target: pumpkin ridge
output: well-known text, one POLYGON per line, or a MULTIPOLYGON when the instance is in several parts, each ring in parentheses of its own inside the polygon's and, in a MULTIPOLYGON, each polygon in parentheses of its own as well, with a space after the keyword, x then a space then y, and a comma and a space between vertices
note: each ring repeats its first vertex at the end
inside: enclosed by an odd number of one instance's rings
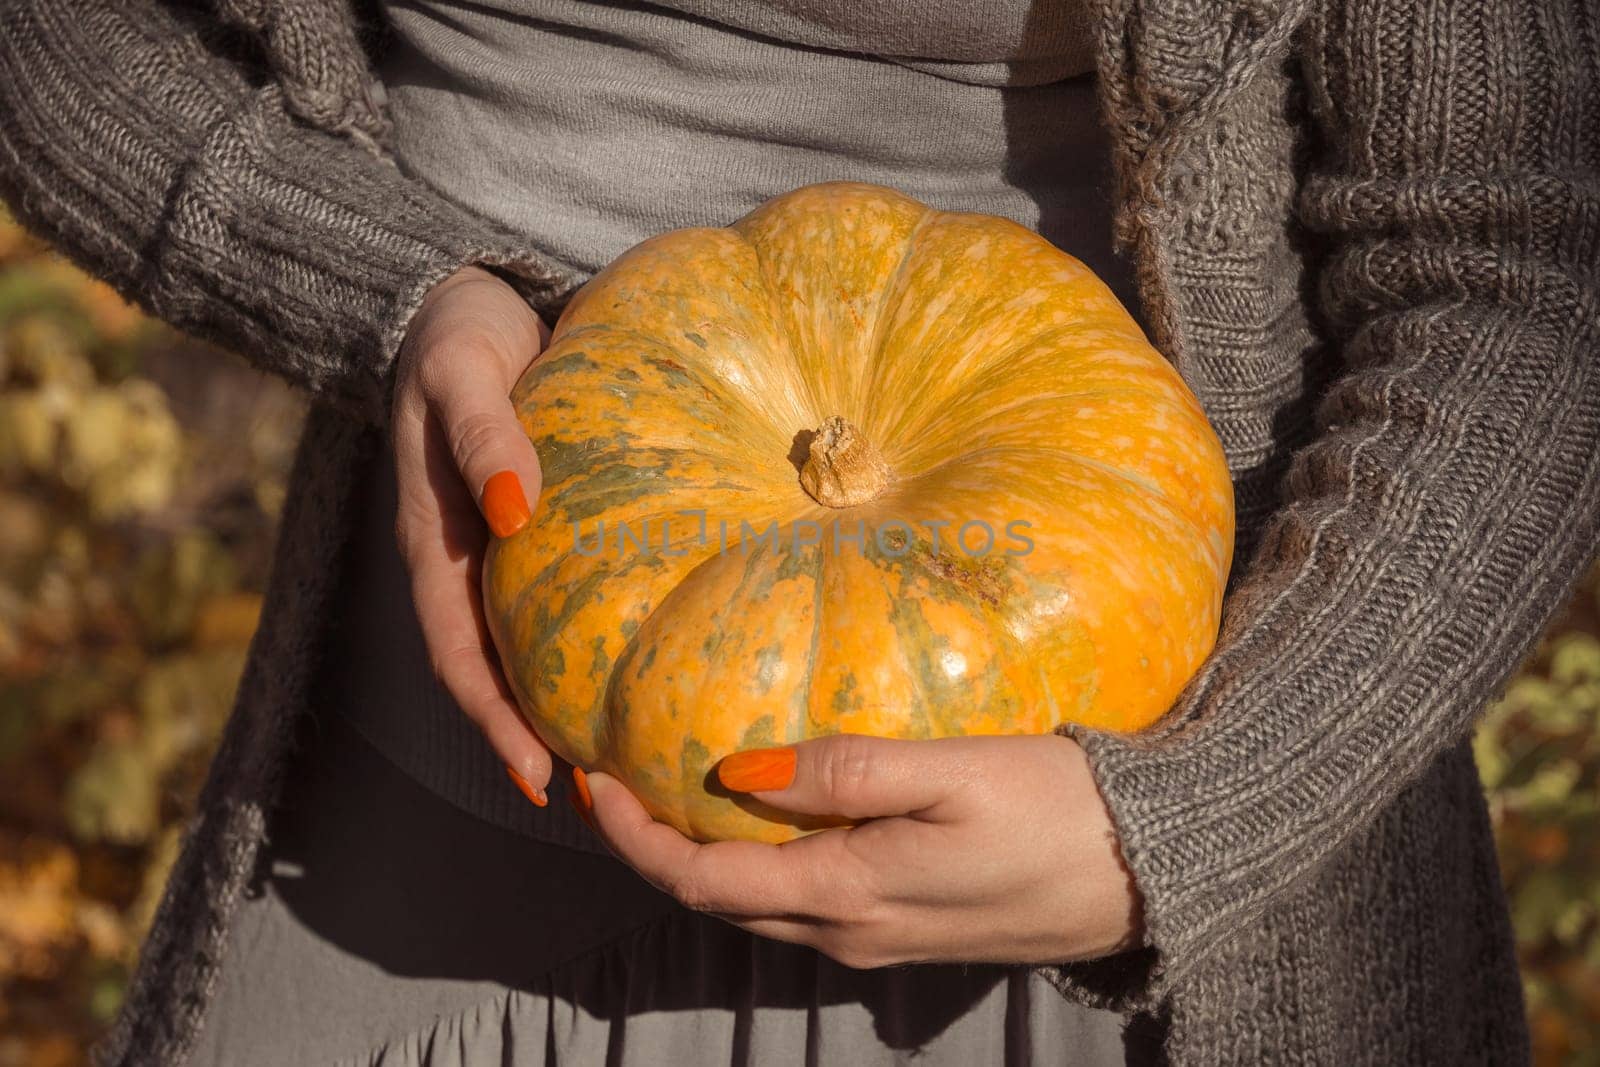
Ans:
MULTIPOLYGON (((695 385, 727 403, 742 410, 749 418, 742 421, 747 425, 757 425, 772 428, 775 438, 782 437, 777 413, 756 409, 742 391, 728 388, 728 382, 711 374, 692 373, 710 369, 697 363, 691 370, 695 385)), ((573 333, 594 331, 606 336, 626 338, 664 351, 670 356, 683 356, 686 352, 662 338, 643 331, 604 323, 591 323, 579 328, 573 333)), ((764 456, 767 451, 754 445, 746 445, 752 453, 764 456)))
MULTIPOLYGON (((1160 387, 1149 381, 1138 387, 1118 386, 1099 386, 1088 380, 1082 387, 1057 394, 1035 392, 1008 406, 1005 410, 1020 410, 1033 403, 1052 398, 1071 398, 1080 395, 1117 395, 1142 394, 1166 405, 1174 405, 1192 418, 1205 419, 1205 411, 1174 368, 1139 334, 1131 334, 1122 342, 1137 341, 1139 349, 1147 349, 1147 370, 1160 374, 1160 387)), ((1074 346, 1074 334, 1082 334, 1085 328, 1077 323, 1068 323, 1050 331, 1050 345, 1033 337, 1019 344, 1008 357, 998 357, 967 381, 964 396, 970 400, 988 392, 1003 392, 1014 387, 1018 373, 1033 370, 1026 364, 1058 358, 1059 349, 1074 346)), ((890 430, 898 438, 920 441, 933 420, 945 413, 937 408, 920 423, 915 415, 907 410, 890 430)), ((981 418, 994 419, 1000 411, 987 407, 981 418)), ((1074 364, 1074 374, 1082 374, 1083 361, 1074 364)))
MULTIPOLYGON (((784 327, 791 327, 790 315, 779 303, 776 279, 759 245, 736 224, 731 229, 751 251, 761 280, 760 289, 773 322, 784 327)), ((804 395, 803 410, 812 417, 800 420, 803 426, 814 422, 820 404, 810 377, 803 373, 791 343, 792 327, 775 331, 782 337, 784 364, 790 371, 794 381, 798 382, 804 395)), ((781 434, 784 427, 776 427, 781 434)))
MULTIPOLYGON (((693 576, 723 556, 713 552, 686 571, 674 589, 654 605, 640 622, 610 678, 604 710, 605 729, 614 737, 630 729, 625 702, 613 694, 626 679, 646 635, 654 642, 660 640, 659 631, 674 629, 671 617, 693 576)), ((761 583, 771 582, 783 565, 774 558, 780 550, 759 536, 739 572, 735 586, 725 602, 716 607, 710 624, 717 633, 733 627, 741 611, 750 608, 761 610, 765 595, 758 588, 761 583)), ((716 756, 692 735, 695 717, 705 704, 697 703, 688 707, 675 707, 673 716, 680 728, 692 731, 683 741, 679 759, 680 771, 674 778, 670 801, 677 805, 687 830, 703 841, 705 828, 697 825, 691 813, 704 786, 703 775, 689 775, 691 745, 704 752, 704 773, 713 771, 716 756)), ((821 629, 814 618, 811 642, 811 663, 803 673, 803 688, 788 714, 789 732, 779 743, 808 736, 807 711, 821 629)), ((800 817, 741 798, 731 799, 753 817, 793 828, 801 828, 800 817)), ((822 597, 822 543, 811 549, 803 568, 813 573, 814 597, 822 597)), ((729 542, 729 554, 744 542, 729 542)), ((732 713, 744 714, 741 707, 732 713)), ((776 710, 764 714, 776 715, 776 710)))
POLYGON ((930 477, 946 469, 981 456, 1038 454, 1054 460, 1062 460, 1106 474, 1137 490, 1135 497, 1154 497, 1168 512, 1181 519, 1204 538, 1209 540, 1211 529, 1203 518, 1189 512, 1162 487, 1154 482, 1147 482, 1115 466, 1088 456, 1051 447, 1009 444, 996 446, 975 448, 950 457, 906 480, 913 483, 918 479, 930 477))
POLYGON ((874 560, 879 569, 895 580, 896 588, 889 617, 908 677, 917 695, 903 711, 909 719, 901 736, 913 739, 926 739, 935 736, 931 710, 946 703, 935 698, 936 691, 934 654, 943 638, 930 623, 917 598, 904 595, 911 568, 904 566, 904 559, 890 559, 880 556, 874 560), (930 634, 938 640, 929 640, 930 634))
MULTIPOLYGON (((620 692, 630 673, 637 674, 649 666, 648 660, 643 666, 636 665, 636 659, 642 654, 653 659, 655 641, 654 630, 666 624, 657 622, 658 617, 673 601, 676 593, 698 571, 717 556, 709 554, 686 569, 672 590, 649 606, 614 661, 615 666, 601 695, 592 728, 592 742, 602 761, 598 768, 627 779, 614 764, 609 755, 620 737, 626 736, 630 728, 631 708, 620 692), (641 653, 645 636, 651 637, 653 647, 641 653)), ((680 773, 674 777, 679 787, 677 799, 679 811, 686 813, 691 809, 687 799, 703 785, 681 772, 687 754, 685 745, 679 756, 680 773)), ((673 820, 687 833, 697 834, 696 828, 685 817, 673 820)))
MULTIPOLYGON (((1126 311, 1087 266, 1031 231, 998 219, 985 231, 983 215, 947 211, 937 216, 935 232, 920 232, 917 253, 905 267, 913 275, 904 283, 923 300, 910 305, 914 313, 893 321, 894 333, 879 340, 879 347, 896 356, 884 364, 900 372, 900 378, 873 380, 873 396, 915 393, 925 402, 900 408, 879 439, 916 439, 919 420, 945 404, 962 404, 970 384, 1006 364, 1015 350, 1035 347, 1035 339, 1054 331, 1090 330, 1104 318, 1127 318, 1126 311), (1035 310, 1054 303, 1070 306, 1070 318, 1057 324, 1037 321, 1035 310), (916 352, 936 353, 932 358, 917 359, 916 352)), ((1122 347, 1148 347, 1148 341, 1131 320, 1111 327, 1122 347)), ((1062 343, 1051 348, 1070 355, 1077 346, 1062 343)))
MULTIPOLYGON (((952 428, 952 432, 973 436, 983 429, 984 423, 993 421, 1004 415, 1025 410, 1034 404, 1100 398, 1142 397, 1165 405, 1170 400, 1164 393, 1150 389, 1131 387, 1112 387, 1108 388, 1089 388, 1058 393, 1035 393, 1014 402, 985 409, 979 420, 952 428)), ((944 460, 932 467, 922 468, 916 463, 921 452, 955 452, 955 443, 935 434, 935 427, 924 426, 914 436, 916 451, 906 457, 906 470, 930 471, 950 460, 944 460)), ((1178 410, 1185 415, 1194 414, 1186 407, 1178 410)), ((973 454, 971 450, 960 450, 960 456, 973 454)))
MULTIPOLYGON (((903 295, 904 282, 919 239, 929 225, 943 213, 928 207, 905 238, 900 257, 884 288, 873 318, 872 333, 867 346, 870 362, 868 372, 863 380, 864 400, 880 395, 879 369, 883 366, 884 333, 892 310, 897 309, 899 300, 903 295)), ((875 430, 885 434, 880 449, 886 448, 889 438, 887 425, 863 427, 867 431, 875 430)))
MULTIPOLYGON (((865 431, 881 430, 862 417, 869 409, 861 401, 876 395, 876 375, 880 362, 884 324, 891 303, 903 287, 903 281, 917 239, 930 223, 947 214, 920 202, 896 190, 843 181, 820 184, 824 186, 835 186, 866 194, 879 201, 897 200, 913 204, 921 211, 903 240, 893 269, 887 276, 870 324, 871 333, 863 350, 870 364, 860 383, 862 395, 842 397, 848 411, 826 412, 824 399, 815 392, 812 376, 806 372, 792 346, 787 352, 790 366, 804 386, 811 416, 796 429, 813 429, 829 414, 854 415, 865 431)), ((791 309, 778 300, 780 289, 763 248, 745 231, 745 221, 759 212, 760 207, 729 227, 752 248, 761 275, 762 287, 775 322, 786 324, 785 340, 795 333, 797 322, 791 309)))
MULTIPOLYGON (((563 552, 556 555, 529 580, 523 586, 503 609, 510 618, 522 618, 524 611, 529 610, 528 599, 548 594, 550 584, 554 582, 561 568, 571 557, 571 553, 563 552)), ((621 568, 604 572, 604 579, 609 580, 628 573, 642 562, 642 557, 636 557, 621 568)))

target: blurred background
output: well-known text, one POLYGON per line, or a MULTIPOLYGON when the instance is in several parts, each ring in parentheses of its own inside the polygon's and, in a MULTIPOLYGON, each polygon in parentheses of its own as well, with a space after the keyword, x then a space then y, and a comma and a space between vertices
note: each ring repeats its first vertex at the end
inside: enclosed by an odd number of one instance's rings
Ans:
MULTIPOLYGON (((0 213, 0 1067, 76 1065, 116 1008, 230 702, 256 618, 301 409, 290 390, 232 357, 140 317, 106 288, 74 271, 0 213)), ((1484 722, 1475 740, 1510 894, 1539 1062, 1600 1065, 1600 572, 1595 572, 1484 722)))

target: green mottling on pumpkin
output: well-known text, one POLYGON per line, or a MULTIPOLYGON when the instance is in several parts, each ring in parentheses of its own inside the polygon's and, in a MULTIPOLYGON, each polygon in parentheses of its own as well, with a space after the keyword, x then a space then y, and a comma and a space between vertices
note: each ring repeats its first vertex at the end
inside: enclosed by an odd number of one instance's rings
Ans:
POLYGON ((636 382, 641 380, 641 376, 631 368, 627 367, 617 369, 616 375, 619 379, 629 382, 636 382))
POLYGON ((904 558, 919 567, 942 591, 954 594, 970 609, 982 608, 992 610, 1002 607, 1011 589, 1009 573, 1011 566, 1006 557, 994 554, 978 557, 942 551, 935 553, 928 542, 918 540, 904 558))
POLYGON ((776 682, 783 663, 783 648, 780 642, 759 649, 756 654, 757 667, 756 672, 757 691, 764 696, 776 682))
POLYGON ((605 570, 596 570, 587 574, 567 588, 559 610, 553 613, 548 611, 548 601, 541 601, 535 620, 534 640, 540 644, 553 644, 566 629, 580 610, 592 600, 609 575, 605 570))
POLYGON ((769 713, 756 720, 747 727, 742 736, 739 745, 741 751, 745 750, 774 747, 778 743, 775 734, 775 717, 769 713))
POLYGON ((669 389, 678 389, 696 384, 684 365, 668 357, 645 357, 644 361, 661 372, 666 384, 669 389))
POLYGON ((862 701, 857 692, 858 683, 854 671, 847 668, 841 677, 832 697, 832 710, 835 715, 842 716, 860 708, 862 701))
POLYGON ((655 660, 657 652, 657 647, 653 644, 648 647, 640 661, 638 666, 635 671, 635 679, 641 679, 649 671, 655 660))
POLYGON ((611 665, 611 661, 605 647, 606 641, 605 636, 596 636, 592 643, 593 658, 590 670, 590 676, 602 681, 608 675, 611 665))
POLYGON ((595 438, 573 441, 552 435, 540 437, 532 442, 539 459, 544 486, 555 486, 593 467, 598 459, 608 448, 625 449, 631 444, 629 440, 619 438, 610 440, 595 438))
POLYGON ((541 686, 552 692, 556 691, 566 668, 563 652, 558 645, 552 643, 547 645, 543 654, 540 658, 538 675, 541 686))
POLYGON ((542 382, 557 375, 577 371, 592 371, 597 366, 593 359, 584 351, 580 349, 564 352, 553 358, 549 358, 539 361, 529 370, 525 380, 531 383, 542 382))
POLYGON ((780 556, 778 564, 773 573, 775 582, 789 580, 805 575, 815 576, 820 574, 821 546, 811 545, 795 548, 793 526, 782 528, 778 536, 780 556))
POLYGON ((713 620, 719 630, 727 623, 729 613, 764 600, 770 591, 772 580, 772 568, 763 565, 764 555, 770 550, 766 542, 758 542, 754 553, 747 553, 745 565, 740 573, 738 585, 726 604, 716 612, 713 620))
MULTIPOLYGON (((596 466, 587 476, 562 487, 550 496, 547 506, 564 513, 568 521, 581 522, 605 513, 626 503, 661 492, 671 470, 671 461, 664 460, 656 464, 639 463, 635 466, 625 462, 606 462, 604 457, 597 457, 596 466)), ((627 457, 636 463, 646 455, 663 455, 658 452, 636 452, 627 457)))
POLYGON ((812 695, 824 624, 824 587, 823 574, 826 558, 820 549, 811 554, 814 564, 812 575, 813 595, 813 627, 806 661, 798 667, 803 671, 803 684, 799 689, 798 698, 788 725, 788 736, 793 737, 803 736, 802 724, 813 720, 811 715, 812 695))
POLYGON ((709 750, 700 742, 693 738, 686 738, 682 745, 680 761, 681 771, 681 780, 686 796, 695 796, 702 789, 705 777, 712 762, 709 750))
MULTIPOLYGON (((532 611, 534 616, 534 633, 547 633, 549 625, 548 601, 551 586, 568 556, 558 556, 544 567, 516 593, 509 615, 513 617, 521 617, 525 611, 532 611)), ((634 555, 620 560, 609 560, 600 577, 601 583, 626 578, 633 568, 658 562, 655 557, 634 555)), ((600 585, 576 585, 577 590, 594 589, 596 597, 603 595, 600 585)), ((583 540, 587 546, 594 536, 593 531, 583 531, 583 540)), ((569 582, 563 589, 574 588, 569 582)), ((649 609, 647 604, 643 609, 647 614, 649 609)))
POLYGON ((685 332, 684 337, 703 350, 707 348, 708 344, 704 337, 695 332, 685 332))
POLYGON ((889 617, 917 681, 918 696, 913 707, 905 709, 908 715, 907 729, 904 735, 911 738, 925 738, 933 735, 929 714, 930 706, 943 707, 959 701, 971 690, 964 679, 953 687, 948 676, 941 668, 943 653, 948 650, 948 641, 933 629, 926 619, 918 599, 900 596, 893 599, 889 617))
MULTIPOLYGON (((556 682, 565 670, 565 662, 560 649, 559 635, 567 629, 576 613, 594 596, 597 589, 609 576, 605 571, 593 571, 566 589, 560 610, 551 613, 547 597, 536 600, 531 630, 533 647, 544 650, 538 660, 538 677, 540 684, 553 690, 556 682)), ((524 600, 533 594, 533 587, 528 587, 519 594, 519 601, 524 600)))

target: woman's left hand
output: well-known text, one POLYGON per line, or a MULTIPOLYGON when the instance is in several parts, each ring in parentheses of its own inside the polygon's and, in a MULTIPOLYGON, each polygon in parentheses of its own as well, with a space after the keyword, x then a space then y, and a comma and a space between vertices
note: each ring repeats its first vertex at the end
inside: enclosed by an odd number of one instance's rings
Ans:
POLYGON ((696 843, 653 819, 619 780, 597 772, 583 777, 591 800, 590 819, 610 849, 652 883, 692 909, 717 915, 758 935, 811 946, 849 967, 866 968, 914 962, 1058 963, 1106 955, 1139 943, 1140 901, 1081 747, 1060 735, 956 738, 912 741, 841 735, 729 757, 718 768, 723 784, 786 811, 867 821, 777 845, 743 842, 696 843))

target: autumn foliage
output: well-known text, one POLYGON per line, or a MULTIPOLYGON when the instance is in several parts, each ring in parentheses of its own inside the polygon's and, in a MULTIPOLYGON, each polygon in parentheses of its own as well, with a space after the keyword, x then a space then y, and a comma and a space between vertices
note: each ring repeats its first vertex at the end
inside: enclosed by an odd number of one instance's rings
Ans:
POLYGON ((299 407, 287 389, 247 369, 242 362, 151 323, 0 218, 0 1066, 73 1064, 116 1007, 239 675, 256 618, 299 407))

